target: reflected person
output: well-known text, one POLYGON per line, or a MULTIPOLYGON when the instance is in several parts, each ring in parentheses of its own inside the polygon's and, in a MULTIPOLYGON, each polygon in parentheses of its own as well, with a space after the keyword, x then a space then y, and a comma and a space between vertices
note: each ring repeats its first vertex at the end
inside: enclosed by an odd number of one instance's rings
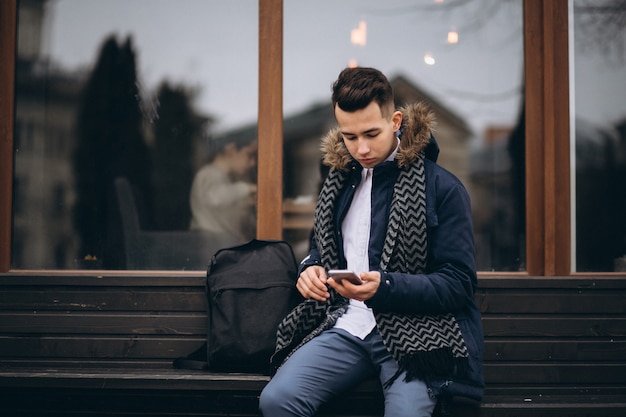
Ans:
POLYGON ((316 208, 311 251, 301 263, 296 287, 305 299, 279 325, 276 350, 271 360, 277 371, 260 395, 260 409, 265 417, 313 416, 323 404, 351 389, 367 378, 378 377, 383 390, 385 417, 431 416, 438 401, 460 396, 479 401, 483 394, 482 358, 483 338, 480 315, 474 300, 477 278, 475 268, 473 234, 469 195, 459 180, 435 162, 439 151, 433 135, 434 116, 425 104, 419 102, 396 111, 391 84, 381 72, 372 68, 346 68, 333 84, 332 103, 338 126, 322 140, 323 159, 331 168, 322 188, 316 208), (328 277, 328 270, 337 268, 354 270, 363 281, 357 284, 328 277))
POLYGON ((237 138, 227 141, 222 138, 215 139, 213 143, 212 157, 209 163, 200 168, 196 174, 193 181, 190 194, 190 204, 192 215, 190 228, 203 230, 219 235, 224 242, 240 243, 252 239, 256 234, 256 205, 257 185, 250 181, 257 161, 257 141, 255 136, 248 138, 237 138))

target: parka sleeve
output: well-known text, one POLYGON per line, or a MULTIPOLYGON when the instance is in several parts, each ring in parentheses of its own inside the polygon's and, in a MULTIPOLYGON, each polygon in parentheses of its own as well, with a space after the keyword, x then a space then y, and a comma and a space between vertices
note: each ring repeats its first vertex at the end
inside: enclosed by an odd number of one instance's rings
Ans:
POLYGON ((309 253, 300 263, 298 269, 298 277, 302 271, 310 266, 315 265, 322 265, 321 260, 321 256, 317 248, 316 240, 315 240, 314 236, 311 236, 310 241, 310 248, 309 253))

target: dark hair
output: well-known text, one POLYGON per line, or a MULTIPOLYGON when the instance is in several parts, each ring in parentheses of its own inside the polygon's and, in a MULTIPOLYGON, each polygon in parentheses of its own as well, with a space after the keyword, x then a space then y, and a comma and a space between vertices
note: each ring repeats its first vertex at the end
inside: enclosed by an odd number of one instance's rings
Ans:
POLYGON ((211 161, 219 154, 223 152, 227 145, 234 144, 237 150, 241 149, 251 144, 257 140, 257 128, 251 129, 253 128, 244 127, 244 128, 231 131, 217 136, 207 137, 206 141, 209 157, 209 161, 211 161))
POLYGON ((358 67, 354 68, 346 68, 340 73, 337 80, 333 83, 332 90, 332 100, 333 108, 337 106, 344 111, 351 112, 365 108, 373 101, 379 105, 384 116, 390 115, 394 109, 394 97, 391 85, 385 75, 377 69, 371 68, 358 67))

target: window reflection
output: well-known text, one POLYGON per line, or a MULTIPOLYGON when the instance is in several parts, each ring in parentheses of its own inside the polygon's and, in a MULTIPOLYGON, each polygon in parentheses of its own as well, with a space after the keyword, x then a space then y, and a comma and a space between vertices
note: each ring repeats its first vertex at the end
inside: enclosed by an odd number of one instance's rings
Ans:
POLYGON ((618 1, 596 1, 574 0, 573 5, 573 23, 574 34, 570 51, 573 57, 573 71, 570 75, 572 86, 572 133, 575 146, 575 157, 573 173, 575 184, 575 215, 573 219, 575 242, 574 270, 581 272, 590 271, 626 271, 626 194, 624 186, 626 182, 626 99, 623 93, 623 87, 626 82, 626 30, 623 23, 626 12, 626 4, 618 1))
POLYGON ((461 179, 469 190, 472 200, 479 270, 517 271, 525 269, 525 252, 524 133, 522 0, 499 2, 487 0, 461 2, 352 0, 346 1, 319 0, 314 2, 285 2, 284 62, 285 150, 285 201, 284 233, 301 257, 306 253, 314 206, 321 179, 319 139, 335 122, 330 102, 330 85, 345 66, 373 66, 383 71, 393 84, 398 105, 426 100, 437 114, 438 124, 435 134, 441 150, 438 162, 461 179))
POLYGON ((249 240, 255 237, 256 219, 254 207, 256 202, 257 187, 256 182, 256 168, 258 143, 256 135, 252 132, 246 131, 235 135, 218 137, 212 140, 213 147, 210 160, 196 172, 192 185, 190 202, 192 215, 191 222, 191 228, 195 230, 202 230, 223 236, 225 240, 235 243, 249 240))
MULTIPOLYGON (((209 228, 192 228, 191 189, 195 174, 214 157, 210 148, 218 140, 231 140, 238 145, 241 138, 233 134, 242 124, 253 125, 256 117, 258 20, 257 2, 252 0, 221 2, 156 0, 152 2, 119 0, 40 0, 18 2, 18 52, 16 74, 15 169, 12 267, 20 269, 70 269, 75 268, 204 270, 216 248, 254 236, 255 213, 254 194, 249 197, 245 215, 240 215, 243 233, 231 238, 209 228)), ((256 152, 247 152, 244 157, 250 189, 255 189, 254 161, 256 152)))

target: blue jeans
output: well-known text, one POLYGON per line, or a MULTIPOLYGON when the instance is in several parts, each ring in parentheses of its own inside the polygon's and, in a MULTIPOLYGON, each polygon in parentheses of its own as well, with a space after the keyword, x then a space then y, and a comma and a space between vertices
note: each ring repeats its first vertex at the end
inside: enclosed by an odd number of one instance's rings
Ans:
MULTIPOLYGON (((265 417, 313 416, 322 404, 354 387, 366 378, 377 375, 383 385, 397 372, 398 366, 385 347, 377 330, 373 330, 363 341, 341 329, 330 329, 307 343, 295 352, 283 365, 262 392, 260 399, 260 409, 265 417)), ((385 416, 394 417, 430 417, 436 405, 436 398, 432 398, 424 382, 416 379, 409 382, 404 382, 404 375, 400 375, 389 388, 384 389, 385 407, 385 416)))

